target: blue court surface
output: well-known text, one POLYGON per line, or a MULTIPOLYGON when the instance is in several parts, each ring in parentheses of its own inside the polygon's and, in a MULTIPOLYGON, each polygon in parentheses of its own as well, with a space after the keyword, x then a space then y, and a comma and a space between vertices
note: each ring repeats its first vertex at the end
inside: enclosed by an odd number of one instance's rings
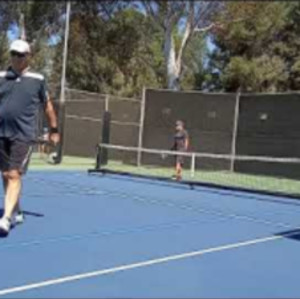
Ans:
POLYGON ((142 179, 128 179, 114 175, 101 176, 88 174, 82 171, 31 171, 25 178, 22 201, 23 208, 26 212, 26 222, 14 228, 8 238, 0 238, 1 273, 0 286, 0 297, 7 298, 117 298, 185 298, 202 297, 225 298, 300 297, 299 271, 300 263, 300 200, 283 198, 225 190, 217 190, 200 187, 193 189, 173 183, 160 183, 142 179))

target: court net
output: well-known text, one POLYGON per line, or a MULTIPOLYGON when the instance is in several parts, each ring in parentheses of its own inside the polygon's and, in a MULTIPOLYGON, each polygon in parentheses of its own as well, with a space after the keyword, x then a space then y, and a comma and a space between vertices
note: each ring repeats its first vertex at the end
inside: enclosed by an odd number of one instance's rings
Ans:
POLYGON ((133 177, 139 177, 156 180, 174 181, 175 169, 175 162, 178 156, 182 157, 183 163, 182 180, 177 183, 198 186, 222 188, 233 190, 240 190, 279 195, 284 195, 294 197, 300 197, 300 158, 286 157, 244 156, 233 156, 224 154, 181 152, 143 148, 129 147, 117 145, 99 144, 96 164, 96 168, 89 172, 97 172, 109 174, 118 174, 133 177))

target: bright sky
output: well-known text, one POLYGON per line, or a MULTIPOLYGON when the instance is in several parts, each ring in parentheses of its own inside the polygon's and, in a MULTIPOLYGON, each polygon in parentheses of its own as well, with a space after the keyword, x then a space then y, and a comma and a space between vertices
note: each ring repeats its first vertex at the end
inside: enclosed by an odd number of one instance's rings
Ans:
POLYGON ((18 30, 19 32, 17 25, 12 25, 14 26, 10 26, 12 27, 8 30, 7 35, 10 41, 16 39, 18 36, 18 30))
POLYGON ((209 37, 206 39, 209 52, 212 52, 215 48, 216 50, 216 47, 214 43, 212 41, 210 37, 209 37))

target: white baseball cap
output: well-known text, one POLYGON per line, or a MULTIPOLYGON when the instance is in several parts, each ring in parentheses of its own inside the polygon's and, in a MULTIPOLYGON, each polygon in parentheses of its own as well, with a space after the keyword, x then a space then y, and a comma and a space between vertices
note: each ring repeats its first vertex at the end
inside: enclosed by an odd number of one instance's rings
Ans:
POLYGON ((13 51, 20 53, 30 53, 30 47, 28 43, 26 41, 22 40, 19 39, 12 42, 10 46, 10 52, 13 51))

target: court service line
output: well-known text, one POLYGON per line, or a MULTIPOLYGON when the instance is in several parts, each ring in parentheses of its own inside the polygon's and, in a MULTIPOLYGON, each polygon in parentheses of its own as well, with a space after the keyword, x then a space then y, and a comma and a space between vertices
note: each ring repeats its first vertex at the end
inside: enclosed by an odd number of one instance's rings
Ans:
POLYGON ((139 268, 146 267, 167 262, 184 259, 211 253, 244 247, 253 245, 277 240, 294 235, 299 234, 299 231, 293 231, 293 232, 280 235, 275 235, 267 237, 259 238, 241 242, 224 245, 190 252, 153 259, 135 263, 122 265, 110 268, 89 272, 73 275, 42 281, 35 283, 8 288, 0 290, 0 296, 15 293, 41 288, 53 285, 63 284, 63 283, 86 279, 119 272, 139 268))

